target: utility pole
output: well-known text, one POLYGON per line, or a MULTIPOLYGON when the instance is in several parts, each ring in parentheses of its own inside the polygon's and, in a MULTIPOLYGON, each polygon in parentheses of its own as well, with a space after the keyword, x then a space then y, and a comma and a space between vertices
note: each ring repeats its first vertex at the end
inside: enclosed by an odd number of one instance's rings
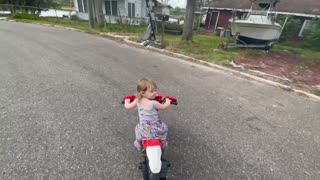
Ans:
POLYGON ((93 6, 93 2, 94 4, 93 0, 87 0, 88 8, 87 12, 88 10, 89 19, 89 23, 91 28, 94 28, 95 26, 95 21, 94 14, 93 9, 94 11, 93 6))

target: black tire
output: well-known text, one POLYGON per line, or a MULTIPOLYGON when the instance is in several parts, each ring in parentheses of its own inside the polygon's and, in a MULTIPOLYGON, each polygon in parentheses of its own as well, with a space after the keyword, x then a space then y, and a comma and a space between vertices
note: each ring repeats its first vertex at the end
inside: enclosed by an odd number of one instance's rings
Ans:
POLYGON ((143 178, 143 180, 149 180, 149 171, 146 161, 142 162, 139 164, 139 169, 141 170, 143 178))
POLYGON ((149 172, 149 180, 160 180, 160 173, 154 174, 150 171, 149 172))
POLYGON ((148 161, 146 157, 145 158, 144 156, 145 160, 139 164, 139 168, 141 171, 143 176, 143 180, 166 180, 167 178, 168 169, 170 166, 170 165, 169 161, 165 160, 166 159, 161 159, 162 163, 161 172, 157 174, 153 174, 150 169, 148 163, 148 161))

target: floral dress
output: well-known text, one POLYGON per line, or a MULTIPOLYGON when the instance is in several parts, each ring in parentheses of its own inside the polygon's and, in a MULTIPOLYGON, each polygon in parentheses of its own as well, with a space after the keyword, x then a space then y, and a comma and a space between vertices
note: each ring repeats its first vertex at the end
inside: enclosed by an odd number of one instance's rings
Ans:
POLYGON ((151 109, 147 109, 142 106, 139 104, 137 104, 138 111, 139 115, 139 124, 137 124, 135 129, 136 141, 134 142, 134 146, 139 150, 143 149, 142 148, 141 141, 151 139, 160 139, 162 142, 163 146, 167 146, 167 144, 166 140, 168 129, 166 124, 160 121, 158 110, 154 108, 154 100, 151 101, 152 104, 151 109))

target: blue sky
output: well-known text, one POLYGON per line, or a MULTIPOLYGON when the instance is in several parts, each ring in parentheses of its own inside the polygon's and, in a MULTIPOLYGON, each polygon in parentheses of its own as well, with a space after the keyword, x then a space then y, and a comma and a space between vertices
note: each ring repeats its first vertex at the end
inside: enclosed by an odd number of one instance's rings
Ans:
POLYGON ((186 6, 186 0, 169 0, 168 4, 169 4, 174 7, 178 7, 176 6, 181 7, 185 8, 186 6))

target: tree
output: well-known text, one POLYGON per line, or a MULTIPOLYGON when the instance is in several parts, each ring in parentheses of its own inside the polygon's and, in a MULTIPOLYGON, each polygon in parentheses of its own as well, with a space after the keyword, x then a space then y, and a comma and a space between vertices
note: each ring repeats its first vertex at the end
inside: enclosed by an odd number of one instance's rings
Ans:
POLYGON ((87 4, 88 4, 87 6, 88 10, 87 10, 89 18, 89 23, 91 28, 94 28, 95 26, 95 22, 94 13, 93 4, 92 0, 87 0, 87 4))
POLYGON ((192 41, 193 30, 194 18, 194 14, 196 2, 195 0, 187 0, 186 14, 185 19, 184 27, 183 29, 182 40, 188 41, 192 41))
POLYGON ((104 22, 104 17, 102 7, 103 5, 102 0, 95 0, 95 9, 96 7, 95 12, 97 13, 95 13, 98 26, 101 27, 103 26, 104 22))
POLYGON ((1 0, 1 3, 4 3, 3 2, 9 5, 9 8, 11 12, 11 14, 15 14, 16 10, 18 6, 29 6, 28 8, 24 7, 24 9, 27 13, 30 12, 33 14, 37 13, 39 15, 41 12, 43 8, 48 8, 57 7, 57 3, 54 2, 54 0, 1 0))

